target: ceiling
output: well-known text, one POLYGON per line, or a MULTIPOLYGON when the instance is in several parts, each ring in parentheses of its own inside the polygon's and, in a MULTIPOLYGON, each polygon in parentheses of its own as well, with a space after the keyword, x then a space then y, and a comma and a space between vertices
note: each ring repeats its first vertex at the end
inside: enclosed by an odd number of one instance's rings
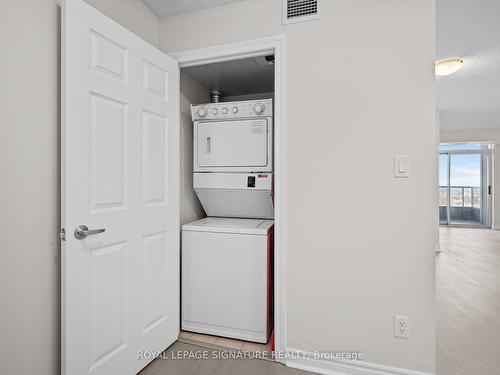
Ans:
POLYGON ((244 95, 270 92, 274 91, 274 65, 268 63, 263 55, 259 57, 242 59, 243 60, 228 61, 206 65, 183 68, 182 71, 199 83, 208 90, 217 90, 222 92, 224 96, 244 95))
POLYGON ((151 8, 156 15, 160 17, 166 17, 194 11, 215 6, 219 6, 225 4, 237 2, 243 0, 142 0, 147 6, 151 8))
POLYGON ((441 113, 441 127, 446 130, 459 129, 500 129, 500 0, 437 0, 437 44, 436 48, 437 60, 459 57, 464 59, 464 67, 455 74, 444 77, 437 77, 437 105, 441 113))

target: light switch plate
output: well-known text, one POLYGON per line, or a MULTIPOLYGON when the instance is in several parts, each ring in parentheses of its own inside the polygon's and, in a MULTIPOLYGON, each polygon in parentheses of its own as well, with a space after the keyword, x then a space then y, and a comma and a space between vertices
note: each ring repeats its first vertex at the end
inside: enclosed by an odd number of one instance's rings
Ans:
POLYGON ((409 156, 398 156, 398 155, 394 157, 394 177, 397 178, 408 178, 410 175, 410 161, 409 156))

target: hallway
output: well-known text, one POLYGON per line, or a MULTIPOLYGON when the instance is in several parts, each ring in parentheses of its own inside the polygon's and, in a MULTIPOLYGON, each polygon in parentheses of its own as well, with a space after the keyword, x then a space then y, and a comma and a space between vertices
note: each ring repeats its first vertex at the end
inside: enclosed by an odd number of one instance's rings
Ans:
POLYGON ((436 298, 437 320, 437 375, 496 375, 500 366, 499 350, 500 346, 500 231, 481 229, 441 227, 440 232, 441 252, 436 255, 436 298))

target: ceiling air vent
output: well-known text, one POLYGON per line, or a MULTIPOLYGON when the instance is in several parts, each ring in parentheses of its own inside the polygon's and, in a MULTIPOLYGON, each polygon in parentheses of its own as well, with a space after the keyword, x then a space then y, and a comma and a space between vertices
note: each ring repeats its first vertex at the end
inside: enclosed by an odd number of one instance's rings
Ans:
POLYGON ((319 0, 283 0, 283 23, 286 24, 305 21, 316 19, 320 17, 319 6, 319 0))

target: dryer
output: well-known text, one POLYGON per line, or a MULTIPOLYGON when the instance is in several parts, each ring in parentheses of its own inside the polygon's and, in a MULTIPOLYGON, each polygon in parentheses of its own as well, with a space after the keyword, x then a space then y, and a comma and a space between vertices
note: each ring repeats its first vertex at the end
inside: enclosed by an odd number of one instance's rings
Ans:
POLYGON ((274 217, 273 194, 273 136, 272 99, 215 103, 190 106, 194 123, 193 140, 193 179, 195 191, 208 216, 272 219, 274 217))

